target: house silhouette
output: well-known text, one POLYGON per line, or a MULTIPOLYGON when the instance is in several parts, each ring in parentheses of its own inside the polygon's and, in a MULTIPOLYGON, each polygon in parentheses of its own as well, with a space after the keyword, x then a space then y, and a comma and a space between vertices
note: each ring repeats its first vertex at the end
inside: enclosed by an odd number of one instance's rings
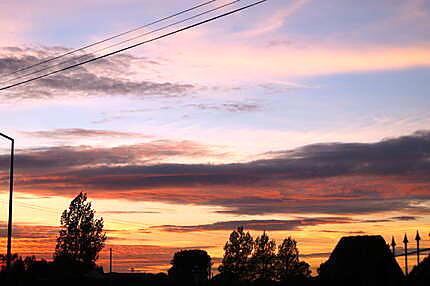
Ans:
POLYGON ((343 237, 338 243, 327 261, 322 264, 319 269, 320 280, 323 285, 355 285, 366 286, 381 285, 392 286, 403 285, 404 281, 404 275, 402 270, 398 264, 382 236, 357 236, 343 237))

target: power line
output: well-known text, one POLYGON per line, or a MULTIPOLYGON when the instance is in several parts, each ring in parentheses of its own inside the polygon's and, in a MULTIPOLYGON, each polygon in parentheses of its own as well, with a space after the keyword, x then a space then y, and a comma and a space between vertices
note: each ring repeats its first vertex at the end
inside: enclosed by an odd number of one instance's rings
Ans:
POLYGON ((49 70, 56 67, 59 67, 65 64, 81 60, 89 56, 92 56, 99 52, 101 52, 126 43, 137 39, 142 37, 147 36, 174 26, 202 16, 224 8, 232 5, 241 1, 242 0, 236 0, 231 2, 227 3, 206 11, 192 16, 184 19, 162 27, 139 35, 108 46, 83 55, 76 58, 72 58, 68 60, 49 66, 43 68, 32 72, 21 75, 0 83, 3 84, 7 83, 33 75, 37 74, 41 72, 49 70))
POLYGON ((154 21, 144 25, 140 26, 124 32, 107 38, 87 45, 83 47, 64 53, 54 57, 45 59, 39 62, 29 66, 23 68, 13 72, 5 76, 9 76, 32 68, 64 57, 86 49, 103 43, 120 37, 137 31, 170 19, 186 13, 197 9, 215 2, 219 0, 211 0, 184 10, 154 21))
POLYGON ((64 68, 51 72, 26 80, 0 88, 0 91, 6 90, 11 88, 29 83, 33 81, 47 77, 58 73, 64 71, 75 68, 82 65, 101 59, 129 50, 147 43, 153 42, 176 34, 216 20, 239 12, 258 5, 268 1, 269 0, 261 0, 256 2, 213 17, 182 28, 151 39, 143 41, 115 51, 96 57, 92 59, 86 60, 80 63, 74 64, 64 68))
MULTIPOLYGON (((31 209, 44 212, 47 213, 54 214, 63 213, 60 210, 48 207, 43 207, 32 204, 26 203, 19 201, 15 202, 25 208, 31 209)), ((144 225, 140 223, 135 221, 120 219, 114 218, 108 217, 110 216, 103 215, 104 218, 108 219, 104 221, 111 222, 119 224, 126 225, 134 227, 138 227, 142 228, 143 226, 144 225)))

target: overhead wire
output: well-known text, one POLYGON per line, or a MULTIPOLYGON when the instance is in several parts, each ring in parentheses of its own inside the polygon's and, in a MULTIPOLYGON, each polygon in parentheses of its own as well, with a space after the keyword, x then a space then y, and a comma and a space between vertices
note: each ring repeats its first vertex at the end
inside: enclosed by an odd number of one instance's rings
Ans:
POLYGON ((0 87, 0 91, 6 90, 11 88, 29 83, 64 71, 78 67, 82 65, 90 63, 113 55, 129 50, 142 45, 162 39, 179 33, 202 25, 225 17, 253 7, 268 1, 269 0, 260 0, 224 13, 195 23, 165 34, 153 38, 148 40, 142 41, 132 45, 110 52, 85 61, 68 66, 48 73, 25 80, 12 84, 2 87, 0 87))
MULTIPOLYGON (((32 204, 26 203, 19 201, 14 202, 16 203, 22 207, 39 211, 46 212, 44 213, 57 214, 62 212, 57 209, 47 207, 43 207, 32 204)), ((113 218, 109 216, 103 215, 104 218, 108 218, 105 221, 126 225, 134 227, 138 227, 142 228, 144 224, 139 223, 139 222, 121 219, 113 218)))
POLYGON ((210 0, 192 7, 175 13, 165 17, 146 24, 140 26, 118 34, 112 36, 102 40, 89 44, 84 46, 50 58, 43 59, 43 60, 34 64, 17 70, 5 76, 9 76, 32 68, 67 56, 84 50, 106 42, 123 36, 143 29, 184 14, 197 9, 218 1, 219 0, 210 0))
POLYGON ((59 67, 65 64, 74 62, 85 59, 87 57, 93 56, 97 53, 108 50, 110 49, 135 40, 142 37, 146 36, 165 30, 169 28, 186 22, 205 15, 222 9, 237 3, 242 0, 236 0, 231 2, 227 3, 206 11, 181 20, 173 23, 133 37, 108 46, 97 50, 87 54, 82 55, 76 58, 72 58, 68 60, 60 62, 50 66, 28 73, 13 78, 2 82, 0 84, 4 84, 33 75, 37 74, 41 72, 49 70, 56 67, 59 67))

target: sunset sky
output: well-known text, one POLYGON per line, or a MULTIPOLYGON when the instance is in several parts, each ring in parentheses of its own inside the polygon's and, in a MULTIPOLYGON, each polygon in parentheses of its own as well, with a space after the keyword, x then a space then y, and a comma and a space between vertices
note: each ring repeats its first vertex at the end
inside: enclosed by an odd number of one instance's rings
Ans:
MULTIPOLYGON (((108 241, 100 261, 105 267, 109 246, 114 248, 114 270, 165 271, 174 252, 186 248, 206 249, 217 264, 223 253, 222 247, 233 229, 241 224, 255 236, 266 230, 277 241, 291 235, 298 240, 302 257, 316 269, 343 235, 382 234, 388 242, 395 234, 399 247, 405 231, 413 239, 416 229, 420 230, 424 247, 430 247, 430 6, 426 0, 395 1, 311 1, 271 0, 243 12, 40 81, 0 92, 0 132, 16 138, 16 169, 13 252, 47 258, 52 258, 61 213, 76 194, 82 191, 87 193, 99 216, 104 218, 108 241)), ((0 4, 0 73, 3 86, 11 72, 44 59, 147 23, 205 1, 187 0, 96 0, 55 1, 2 0, 0 4)), ((7 141, 0 139, 0 254, 6 251, 9 146, 7 141)), ((254 2, 245 0, 210 15, 227 11, 254 2)), ((228 3, 222 0, 211 4, 200 11, 228 3)))

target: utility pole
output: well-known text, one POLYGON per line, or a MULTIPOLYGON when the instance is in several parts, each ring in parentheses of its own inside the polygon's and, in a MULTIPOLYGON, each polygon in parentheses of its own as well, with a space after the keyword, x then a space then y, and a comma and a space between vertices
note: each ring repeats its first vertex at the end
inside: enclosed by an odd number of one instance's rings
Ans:
POLYGON ((9 184, 9 199, 8 226, 7 248, 6 266, 6 270, 10 270, 11 260, 12 256, 11 251, 12 229, 12 222, 13 198, 14 176, 14 144, 15 140, 12 138, 0 132, 0 136, 11 141, 11 148, 10 163, 9 184))
POLYGON ((112 248, 110 248, 110 259, 109 268, 109 272, 112 273, 112 259, 113 257, 112 252, 112 248))
POLYGON ((407 276, 408 274, 408 251, 407 247, 408 241, 406 233, 405 232, 404 241, 403 239, 404 247, 405 264, 405 272, 407 276))
POLYGON ((418 231, 417 229, 415 240, 416 240, 417 248, 417 266, 420 262, 420 241, 421 239, 418 231))
POLYGON ((393 235, 391 245, 392 249, 393 257, 395 257, 395 251, 396 243, 393 235))

